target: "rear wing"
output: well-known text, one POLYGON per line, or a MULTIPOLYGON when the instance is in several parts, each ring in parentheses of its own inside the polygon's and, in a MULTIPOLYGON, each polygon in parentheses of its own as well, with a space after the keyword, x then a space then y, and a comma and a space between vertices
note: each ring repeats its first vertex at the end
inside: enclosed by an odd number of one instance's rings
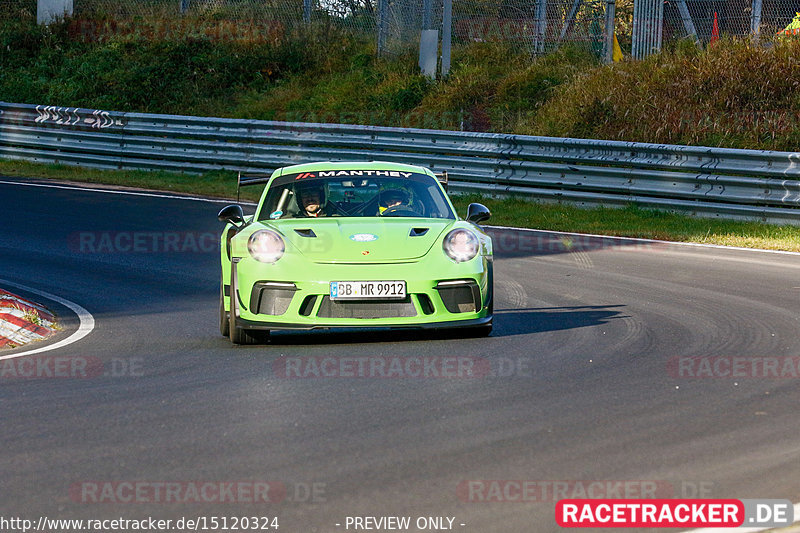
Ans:
POLYGON ((268 182, 271 177, 271 173, 269 174, 257 173, 250 173, 244 174, 240 171, 238 174, 238 187, 248 186, 253 185, 264 184, 268 182))
POLYGON ((270 180, 272 174, 254 173, 250 173, 244 174, 240 171, 237 178, 237 203, 239 203, 239 191, 241 187, 254 185, 265 184, 270 180))
POLYGON ((434 174, 438 180, 442 185, 445 191, 449 190, 448 189, 448 174, 446 170, 434 174))

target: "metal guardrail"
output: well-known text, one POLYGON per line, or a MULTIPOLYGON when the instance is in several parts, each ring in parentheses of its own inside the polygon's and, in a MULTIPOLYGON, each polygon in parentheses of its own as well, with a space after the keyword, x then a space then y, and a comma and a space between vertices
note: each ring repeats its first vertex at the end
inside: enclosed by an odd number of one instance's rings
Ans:
POLYGON ((514 135, 332 124, 295 123, 114 112, 0 102, 0 157, 52 163, 76 164, 108 169, 142 169, 199 172, 215 170, 268 171, 285 165, 324 160, 385 160, 419 165, 449 173, 451 191, 478 192, 494 195, 518 194, 551 201, 568 201, 586 205, 636 205, 693 212, 700 215, 763 220, 780 223, 800 224, 800 153, 760 151, 514 135))

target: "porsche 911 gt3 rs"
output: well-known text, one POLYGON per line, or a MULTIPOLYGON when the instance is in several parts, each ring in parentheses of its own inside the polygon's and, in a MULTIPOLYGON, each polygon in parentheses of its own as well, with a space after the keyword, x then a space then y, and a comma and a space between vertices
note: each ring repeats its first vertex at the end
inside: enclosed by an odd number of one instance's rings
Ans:
POLYGON ((480 204, 470 204, 465 220, 460 219, 437 176, 429 169, 409 165, 377 162, 324 162, 279 168, 269 176, 241 181, 266 184, 254 214, 246 217, 238 204, 225 207, 217 217, 226 224, 221 237, 220 331, 236 344, 265 343, 271 330, 334 328, 467 328, 466 334, 488 335, 491 331, 493 311, 492 240, 477 224, 490 218, 489 210, 480 204))

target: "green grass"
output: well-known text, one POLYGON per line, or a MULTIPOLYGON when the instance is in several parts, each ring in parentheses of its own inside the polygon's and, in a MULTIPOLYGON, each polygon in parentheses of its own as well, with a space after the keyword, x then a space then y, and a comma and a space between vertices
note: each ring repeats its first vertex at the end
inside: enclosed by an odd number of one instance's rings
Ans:
MULTIPOLYGON (((772 225, 756 222, 745 222, 702 218, 633 207, 621 209, 605 208, 585 209, 567 205, 533 202, 520 198, 496 199, 473 195, 454 195, 453 200, 459 214, 464 217, 468 203, 477 201, 485 204, 494 213, 490 223, 494 225, 632 237, 800 252, 800 227, 772 225)), ((60 165, 44 165, 22 162, 0 160, 0 175, 43 178, 68 181, 142 188, 232 199, 236 197, 236 175, 229 172, 213 172, 198 176, 159 172, 133 171, 107 171, 60 165)), ((256 201, 260 194, 260 187, 242 189, 242 200, 256 201)))

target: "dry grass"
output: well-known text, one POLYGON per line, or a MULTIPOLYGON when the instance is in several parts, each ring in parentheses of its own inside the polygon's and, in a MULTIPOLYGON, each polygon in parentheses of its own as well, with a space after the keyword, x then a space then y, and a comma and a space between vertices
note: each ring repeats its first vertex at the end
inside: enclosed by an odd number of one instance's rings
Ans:
POLYGON ((627 62, 595 69, 584 73, 547 103, 536 117, 517 127, 518 132, 562 136, 678 144, 751 148, 794 151, 800 146, 800 41, 794 39, 777 41, 769 46, 756 45, 748 40, 725 39, 707 50, 699 50, 689 43, 684 43, 672 50, 639 62, 627 62))

